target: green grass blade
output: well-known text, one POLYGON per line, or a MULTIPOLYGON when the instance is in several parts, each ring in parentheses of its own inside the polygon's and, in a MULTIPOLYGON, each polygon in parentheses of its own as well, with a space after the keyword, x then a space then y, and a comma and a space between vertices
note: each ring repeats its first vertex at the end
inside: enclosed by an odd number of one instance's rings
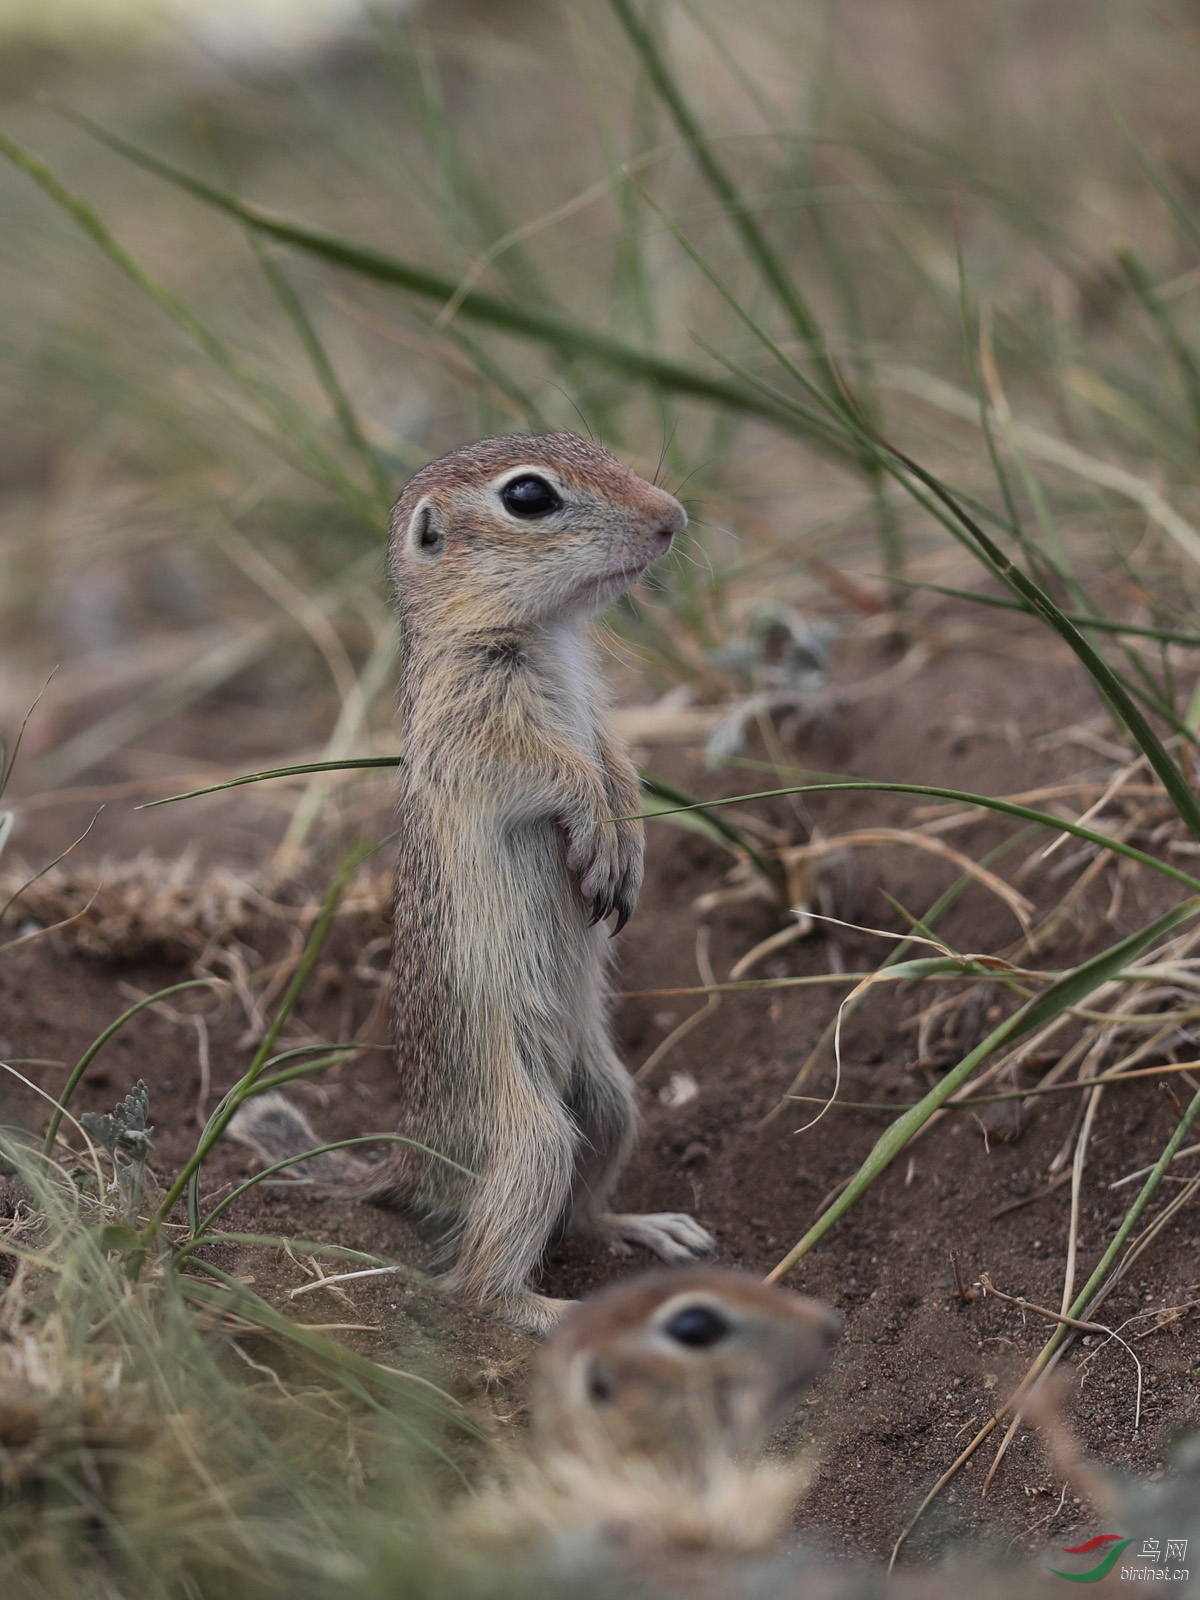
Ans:
MULTIPOLYGON (((1025 574, 988 535, 960 501, 937 477, 875 433, 868 423, 828 401, 722 284, 696 251, 674 230, 679 241, 755 334, 794 379, 837 420, 845 423, 855 438, 874 453, 888 472, 927 509, 931 509, 928 497, 917 492, 910 478, 915 477, 940 506, 939 518, 985 566, 1019 595, 1074 651, 1119 722, 1123 722, 1161 780, 1179 815, 1195 838, 1200 839, 1200 804, 1183 774, 1121 680, 1099 652, 1034 580, 1025 574)), ((785 407, 794 404, 789 397, 742 371, 740 376, 785 407)), ((740 371, 726 360, 729 370, 740 371)))
POLYGON ((939 481, 910 458, 890 446, 884 446, 946 506, 967 531, 986 560, 1056 633, 1067 643, 1085 667, 1102 696, 1124 724, 1159 777, 1182 821, 1194 837, 1200 840, 1200 803, 1179 766, 1172 758, 1145 716, 1104 658, 1052 600, 1032 579, 1013 563, 939 481))
MULTIPOLYGON (((472 289, 459 296, 458 314, 566 355, 588 357, 617 372, 660 387, 663 391, 728 406, 739 412, 762 416, 791 432, 805 432, 798 419, 750 390, 684 364, 652 354, 573 322, 472 289)), ((367 246, 363 246, 283 219, 241 200, 106 132, 85 118, 72 113, 72 119, 118 153, 197 198, 260 231, 368 279, 445 305, 460 288, 456 280, 367 246)))
POLYGON ((612 6, 653 85, 746 250, 789 317, 801 338, 808 343, 833 397, 840 393, 837 377, 824 349, 821 325, 801 295, 743 199, 738 187, 718 160, 710 142, 683 95, 653 37, 628 0, 611 0, 612 6))
POLYGON ((326 939, 342 897, 355 872, 385 841, 352 851, 330 884, 285 994, 248 1070, 234 1087, 225 1094, 203 1130, 195 1150, 173 1182, 142 1234, 142 1252, 133 1269, 139 1271, 142 1258, 185 1189, 188 1194, 189 1219, 193 1232, 200 1222, 198 1182, 205 1160, 243 1100, 247 1098, 266 1069, 279 1035, 302 993, 326 939))
POLYGON ((1200 893, 1200 880, 1163 861, 1123 842, 1063 818, 1012 802, 968 792, 933 786, 867 780, 847 779, 838 781, 800 785, 734 796, 675 808, 681 810, 704 808, 714 810, 725 806, 781 797, 848 790, 919 795, 951 801, 1038 823, 1052 830, 1065 832, 1132 860, 1180 883, 1194 893, 1200 893))
MULTIPOLYGON (((396 1134, 370 1134, 320 1145, 288 1157, 261 1170, 235 1188, 214 1207, 201 1221, 186 1245, 189 1251, 200 1242, 218 1216, 238 1198, 266 1179, 313 1156, 367 1144, 387 1143, 404 1145, 440 1161, 469 1178, 476 1179, 478 1175, 450 1158, 418 1141, 396 1134)), ((259 1089, 264 1092, 267 1086, 265 1080, 260 1080, 259 1089)))
POLYGON ((279 264, 273 259, 256 232, 247 227, 246 234, 260 268, 294 330, 326 397, 348 445, 363 464, 372 487, 381 521, 385 521, 394 495, 389 478, 363 432, 359 419, 300 297, 279 264))
MULTIPOLYGON (((1107 617, 1064 610, 1064 616, 1078 627, 1086 627, 1097 631, 1150 639, 1163 643, 1176 643, 1194 648, 1200 647, 1200 633, 1118 621, 1107 617)), ((903 578, 896 580, 906 587, 925 590, 997 609, 1018 611, 1031 616, 1037 614, 1030 603, 924 581, 903 578)))
MULTIPOLYGON (((283 1341, 375 1410, 383 1409, 371 1391, 377 1389, 408 1404, 418 1404, 446 1420, 451 1420, 471 1437, 483 1437, 477 1426, 440 1391, 422 1379, 380 1365, 321 1334, 294 1323, 229 1274, 208 1262, 197 1259, 193 1264, 217 1280, 213 1285, 189 1275, 180 1278, 180 1287, 186 1299, 211 1311, 226 1311, 283 1341)), ((462 1471, 447 1453, 406 1424, 392 1409, 386 1411, 413 1440, 432 1452, 464 1482, 462 1471)))
POLYGON ((768 1281, 778 1281, 804 1256, 865 1193, 925 1123, 996 1049, 1039 1027, 1063 1011, 1077 1005, 1163 937, 1200 914, 1200 897, 1192 897, 1161 917, 1062 976, 1043 993, 1028 1002, 992 1032, 940 1080, 918 1104, 890 1124, 847 1187, 771 1273, 768 1281))
POLYGON ((765 856, 746 834, 717 813, 709 810, 706 803, 695 801, 682 790, 644 771, 641 776, 642 794, 652 803, 646 814, 649 818, 659 816, 667 820, 683 816, 692 816, 698 819, 701 832, 712 841, 737 855, 746 856, 786 903, 787 893, 786 881, 780 865, 765 856))
POLYGON ((305 776, 340 771, 383 769, 398 770, 403 758, 398 756, 352 758, 295 765, 256 772, 143 804, 135 809, 148 809, 220 792, 237 787, 281 777, 305 776))
POLYGON ((1200 224, 1188 211, 1178 199, 1151 160, 1144 146, 1137 137, 1128 122, 1114 106, 1110 106, 1123 132, 1145 173, 1171 213, 1181 230, 1195 247, 1200 251, 1200 224))
POLYGON ((282 436, 296 447, 297 454, 287 454, 290 461, 334 489, 373 525, 378 526, 378 509, 315 439, 300 411, 290 399, 248 372, 226 344, 176 295, 144 269, 133 255, 116 239, 91 206, 66 189, 45 163, 0 129, 0 153, 30 178, 82 229, 125 276, 158 305, 162 311, 200 346, 209 359, 270 417, 282 436))
MULTIPOLYGON (((655 89, 742 242, 745 251, 809 348, 823 377, 828 400, 835 409, 841 409, 846 382, 827 353, 820 324, 727 171, 717 157, 649 29, 628 0, 610 0, 655 89)), ((902 549, 895 514, 883 490, 883 467, 869 449, 856 459, 871 483, 879 518, 881 549, 888 572, 901 571, 902 549)), ((853 281, 822 207, 817 207, 815 226, 819 241, 847 309, 852 337, 861 357, 864 348, 853 281)), ((868 363, 864 391, 854 402, 864 414, 877 418, 877 406, 868 363)))
POLYGON ((97 1036, 78 1061, 57 1100, 43 1144, 43 1155, 48 1161, 52 1155, 55 1139, 70 1100, 88 1068, 104 1045, 132 1018, 148 1007, 177 993, 201 987, 221 986, 222 979, 202 978, 182 982, 163 989, 143 998, 130 1007, 97 1036))
POLYGON ((1200 368, 1195 355, 1182 336, 1162 301, 1156 296, 1154 283, 1146 267, 1133 249, 1128 247, 1117 250, 1117 259, 1130 282, 1139 301, 1158 329, 1166 346, 1178 369, 1191 414, 1195 436, 1200 439, 1200 368))
MULTIPOLYGON (((785 889, 782 873, 741 830, 724 818, 707 813, 707 803, 696 801, 684 791, 644 771, 641 778, 643 792, 656 806, 646 815, 670 817, 694 813, 699 819, 700 830, 722 847, 749 858, 763 875, 783 896, 785 889)), ((345 771, 381 769, 398 770, 404 757, 396 756, 357 758, 297 765, 261 771, 147 803, 136 809, 145 809, 207 795, 268 779, 345 771)))

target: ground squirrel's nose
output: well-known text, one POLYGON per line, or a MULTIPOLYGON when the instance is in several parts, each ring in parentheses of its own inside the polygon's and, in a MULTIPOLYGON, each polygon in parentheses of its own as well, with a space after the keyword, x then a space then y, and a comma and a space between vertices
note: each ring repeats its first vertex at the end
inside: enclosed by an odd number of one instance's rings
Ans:
POLYGON ((675 535, 684 531, 688 524, 688 516, 682 504, 672 496, 663 492, 662 497, 663 506, 660 515, 660 522, 657 531, 664 539, 668 548, 675 535))

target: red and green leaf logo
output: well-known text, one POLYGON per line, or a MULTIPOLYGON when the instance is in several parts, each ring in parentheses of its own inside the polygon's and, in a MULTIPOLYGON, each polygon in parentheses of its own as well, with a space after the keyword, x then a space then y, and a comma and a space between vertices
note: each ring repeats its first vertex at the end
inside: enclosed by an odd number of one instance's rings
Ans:
POLYGON ((1080 1583, 1091 1583, 1100 1581, 1109 1573, 1132 1539, 1115 1534, 1098 1535, 1075 1547, 1064 1547, 1063 1553, 1073 1555, 1090 1553, 1105 1548, 1105 1553, 1095 1565, 1082 1572, 1068 1572, 1050 1568, 1051 1573, 1068 1581, 1080 1583))

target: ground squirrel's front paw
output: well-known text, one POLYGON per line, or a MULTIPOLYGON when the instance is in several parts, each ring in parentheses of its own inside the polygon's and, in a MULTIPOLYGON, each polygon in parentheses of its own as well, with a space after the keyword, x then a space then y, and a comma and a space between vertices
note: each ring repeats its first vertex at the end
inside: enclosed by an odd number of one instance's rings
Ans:
POLYGON ((688 1261, 716 1253, 716 1240, 688 1214, 667 1212, 651 1214, 603 1214, 595 1219, 594 1232, 606 1238, 614 1254, 629 1254, 631 1245, 640 1245, 650 1250, 662 1260, 673 1263, 688 1261))
POLYGON ((580 895, 591 910, 593 924, 599 923, 620 907, 625 865, 618 828, 604 815, 585 820, 571 817, 559 818, 567 843, 566 861, 568 870, 577 875, 580 895))

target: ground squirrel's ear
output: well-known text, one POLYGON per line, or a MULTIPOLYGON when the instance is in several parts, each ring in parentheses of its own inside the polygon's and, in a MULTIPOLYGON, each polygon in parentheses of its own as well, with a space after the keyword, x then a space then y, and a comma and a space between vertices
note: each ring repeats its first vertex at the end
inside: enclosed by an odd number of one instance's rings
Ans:
POLYGON ((440 556, 445 546, 445 527, 440 511, 430 498, 426 497, 419 501, 410 518, 404 537, 405 546, 419 557, 428 560, 440 556))

